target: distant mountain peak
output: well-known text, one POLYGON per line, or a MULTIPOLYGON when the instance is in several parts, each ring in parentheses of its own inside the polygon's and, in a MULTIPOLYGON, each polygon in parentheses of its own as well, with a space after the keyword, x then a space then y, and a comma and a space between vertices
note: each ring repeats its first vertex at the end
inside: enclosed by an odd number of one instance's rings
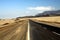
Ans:
POLYGON ((35 16, 60 16, 60 10, 56 10, 54 11, 46 11, 42 13, 39 13, 35 16))

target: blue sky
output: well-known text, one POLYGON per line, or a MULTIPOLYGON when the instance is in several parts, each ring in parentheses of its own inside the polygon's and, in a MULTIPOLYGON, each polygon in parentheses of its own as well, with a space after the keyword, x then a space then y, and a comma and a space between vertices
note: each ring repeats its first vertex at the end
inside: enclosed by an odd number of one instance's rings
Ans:
POLYGON ((31 15, 35 15, 40 12, 53 10, 59 10, 60 9, 60 5, 58 4, 60 4, 60 0, 0 0, 0 18, 12 18, 20 16, 24 16, 28 15, 26 16, 31 15))

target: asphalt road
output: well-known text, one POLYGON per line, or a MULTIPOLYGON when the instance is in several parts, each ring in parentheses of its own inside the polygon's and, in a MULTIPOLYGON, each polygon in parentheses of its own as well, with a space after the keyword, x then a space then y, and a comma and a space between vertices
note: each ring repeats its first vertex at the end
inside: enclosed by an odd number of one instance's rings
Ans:
POLYGON ((36 22, 30 20, 29 24, 30 22, 30 34, 31 40, 60 40, 60 36, 57 35, 46 29, 41 26, 45 26, 42 24, 41 25, 36 23, 36 22))
POLYGON ((60 36, 57 35, 48 30, 43 28, 42 25, 40 25, 34 22, 34 21, 29 20, 25 20, 23 21, 19 21, 6 26, 7 27, 1 27, 0 30, 0 40, 60 40, 60 36))

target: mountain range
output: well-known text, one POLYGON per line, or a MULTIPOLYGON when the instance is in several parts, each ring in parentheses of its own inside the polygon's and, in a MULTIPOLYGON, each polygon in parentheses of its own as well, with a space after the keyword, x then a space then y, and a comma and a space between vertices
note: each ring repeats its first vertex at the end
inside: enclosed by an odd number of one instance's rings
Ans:
POLYGON ((44 11, 46 12, 36 14, 35 16, 39 17, 46 16, 60 16, 60 10, 55 10, 57 11, 44 11))

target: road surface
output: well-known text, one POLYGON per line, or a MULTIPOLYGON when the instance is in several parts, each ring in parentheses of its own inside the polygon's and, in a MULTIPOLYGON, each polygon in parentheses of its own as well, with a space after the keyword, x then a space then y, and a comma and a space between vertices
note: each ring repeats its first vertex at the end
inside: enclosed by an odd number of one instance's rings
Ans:
POLYGON ((30 33, 31 37, 30 35, 31 39, 32 40, 60 40, 60 37, 57 37, 59 36, 46 29, 41 26, 45 26, 41 24, 41 25, 36 23, 36 22, 30 20, 30 33))
POLYGON ((27 21, 23 21, 18 23, 14 23, 10 25, 9 25, 6 27, 0 28, 0 40, 26 40, 27 27, 28 23, 27 25, 27 21))
POLYGON ((42 25, 40 25, 30 20, 25 20, 23 21, 19 22, 21 21, 13 23, 4 27, 0 27, 0 40, 60 40, 60 36, 57 35, 52 33, 52 32, 48 30, 43 28, 42 25))

